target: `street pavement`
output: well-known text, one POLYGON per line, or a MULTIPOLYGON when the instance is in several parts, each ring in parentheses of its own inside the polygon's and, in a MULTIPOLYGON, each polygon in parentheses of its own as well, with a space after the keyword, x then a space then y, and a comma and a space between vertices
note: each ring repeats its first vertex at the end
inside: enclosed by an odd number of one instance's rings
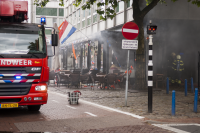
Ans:
MULTIPOLYGON (((155 132, 173 132, 168 130, 157 127, 146 123, 143 119, 143 117, 128 113, 104 107, 81 99, 80 96, 79 104, 71 105, 68 103, 68 99, 67 92, 65 87, 57 88, 53 87, 49 87, 48 94, 49 94, 48 103, 42 106, 39 112, 32 112, 28 111, 27 107, 23 106, 23 107, 11 109, 0 109, 0 131, 5 132, 67 132, 74 133, 72 132, 85 133, 130 133, 141 132, 146 133, 155 132), (65 93, 61 92, 65 90, 65 93)), ((82 94, 84 97, 84 93, 82 93, 82 94)), ((69 92, 73 90, 71 90, 71 88, 69 92)))
POLYGON ((93 90, 90 89, 90 86, 81 88, 69 88, 65 86, 56 87, 51 83, 48 88, 48 93, 49 95, 47 104, 42 106, 39 112, 29 112, 26 106, 14 109, 0 109, 0 131, 23 132, 56 132, 99 133, 158 133, 173 132, 190 133, 188 132, 196 133, 200 132, 200 125, 199 112, 194 114, 192 104, 194 97, 194 93, 188 93, 188 97, 184 97, 184 93, 179 90, 176 91, 176 115, 171 117, 171 93, 166 95, 166 91, 157 89, 153 94, 153 113, 147 113, 147 92, 135 90, 128 94, 128 107, 125 106, 125 92, 123 88, 121 89, 117 87, 114 89, 108 89, 104 90, 100 89, 95 86, 93 90), (81 93, 79 104, 71 105, 68 102, 68 92, 72 92, 78 89, 81 93))
MULTIPOLYGON (((185 97, 184 86, 175 87, 171 87, 168 95, 165 88, 159 89, 154 88, 153 95, 153 112, 148 114, 148 92, 144 90, 131 90, 128 94, 128 107, 125 106, 125 91, 124 87, 120 88, 116 87, 115 89, 103 89, 105 90, 100 89, 95 86, 92 91, 89 86, 77 89, 71 89, 64 86, 60 86, 62 87, 50 88, 57 92, 64 94, 67 92, 71 92, 75 90, 80 90, 82 93, 81 99, 109 107, 119 110, 135 114, 141 116, 145 117, 143 120, 149 124, 154 124, 155 126, 162 127, 158 124, 167 125, 161 128, 167 128, 173 131, 178 132, 180 131, 178 127, 179 125, 183 127, 188 128, 192 130, 184 130, 187 132, 193 132, 194 129, 196 132, 200 132, 199 126, 200 122, 200 114, 199 109, 196 114, 193 110, 194 106, 194 94, 188 86, 187 96, 185 97), (176 90, 176 112, 175 116, 172 116, 171 112, 172 96, 172 90, 176 90), (193 126, 193 130, 188 126, 182 124, 196 124, 196 126, 193 126), (173 127, 166 124, 174 124, 173 127)), ((198 104, 198 109, 200 106, 198 104)))
MULTIPOLYGON (((148 113, 148 92, 144 90, 134 90, 128 93, 128 99, 127 103, 128 107, 125 106, 125 88, 121 89, 116 87, 115 89, 101 89, 94 87, 94 90, 91 90, 89 86, 77 89, 75 88, 68 88, 64 86, 58 87, 54 87, 51 85, 52 87, 49 87, 49 91, 50 90, 64 94, 67 94, 67 92, 71 92, 75 90, 80 90, 82 94, 80 98, 80 99, 96 103, 102 105, 110 107, 124 111, 136 114, 145 117, 146 120, 157 120, 169 122, 178 121, 181 119, 182 121, 187 120, 187 121, 191 119, 197 123, 200 123, 199 119, 200 115, 200 111, 198 110, 196 114, 193 110, 194 106, 194 93, 193 93, 188 89, 187 97, 186 95, 185 97, 184 88, 171 88, 171 89, 167 95, 165 89, 154 89, 153 94, 153 98, 152 113, 148 113), (172 89, 176 91, 176 112, 175 117, 171 115, 172 93, 172 89)), ((200 107, 199 103, 198 108, 200 107)))

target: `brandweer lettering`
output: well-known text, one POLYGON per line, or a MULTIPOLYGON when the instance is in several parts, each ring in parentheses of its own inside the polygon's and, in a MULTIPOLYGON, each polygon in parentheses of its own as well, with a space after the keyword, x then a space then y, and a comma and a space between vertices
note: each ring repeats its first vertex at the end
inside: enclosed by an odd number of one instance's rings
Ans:
POLYGON ((0 60, 2 62, 0 64, 3 65, 32 65, 32 61, 30 60, 0 60))

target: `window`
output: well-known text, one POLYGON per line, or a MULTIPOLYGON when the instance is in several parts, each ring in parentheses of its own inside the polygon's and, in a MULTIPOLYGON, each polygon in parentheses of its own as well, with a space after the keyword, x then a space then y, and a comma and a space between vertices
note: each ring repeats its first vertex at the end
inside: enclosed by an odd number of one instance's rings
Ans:
POLYGON ((46 18, 46 23, 47 27, 53 27, 53 18, 46 18))
POLYGON ((77 23, 77 29, 80 29, 80 23, 77 23))
POLYGON ((87 25, 88 27, 91 23, 91 17, 89 18, 87 18, 87 25))
POLYGON ((40 24, 41 22, 41 18, 36 18, 36 23, 40 24))
POLYGON ((72 3, 71 5, 71 12, 73 12, 74 11, 74 7, 72 3))
POLYGON ((69 5, 68 10, 69 13, 68 16, 71 12, 71 7, 69 5))
MULTIPOLYGON (((105 11, 105 5, 101 6, 100 7, 101 11, 105 11)), ((105 2, 105 0, 101 0, 101 2, 105 2)), ((101 15, 104 17, 105 15, 105 13, 101 15)))
POLYGON ((124 2, 122 1, 120 2, 118 2, 117 11, 118 12, 125 10, 124 9, 124 2))
POLYGON ((85 18, 85 10, 82 10, 82 16, 83 18, 81 19, 85 18))
POLYGON ((85 21, 86 20, 82 21, 82 28, 86 27, 85 26, 85 21))
POLYGON ((76 13, 77 12, 73 13, 73 24, 76 24, 76 13))
MULTIPOLYGON (((30 29, 26 29, 18 30, 18 32, 14 32, 19 28, 16 26, 12 26, 13 30, 8 30, 2 26, 1 25, 0 29, 3 29, 1 33, 0 32, 1 39, 0 46, 0 54, 42 54, 46 53, 44 39, 44 33, 41 28, 40 30, 37 26, 36 28, 30 31, 30 29), (13 39, 10 39, 11 38, 13 39)), ((28 57, 31 58, 36 58, 34 57, 28 57)))
POLYGON ((76 9, 76 6, 74 5, 73 4, 75 4, 75 2, 73 2, 72 5, 73 11, 77 10, 76 9))
POLYGON ((60 26, 63 21, 63 18, 59 18, 59 25, 57 26, 60 26))
POLYGON ((66 16, 68 16, 68 8, 66 8, 66 16))
POLYGON ((69 18, 69 22, 72 23, 72 15, 70 15, 69 18))
POLYGON ((57 18, 53 18, 53 24, 56 23, 57 23, 57 18))
POLYGON ((72 10, 72 5, 68 6, 70 7, 70 13, 74 12, 72 11, 73 9, 72 10))
POLYGON ((67 8, 69 4, 69 1, 67 0, 66 3, 67 8))
POLYGON ((87 12, 88 12, 88 16, 92 15, 91 14, 91 9, 88 9, 87 12))
POLYGON ((97 14, 96 14, 94 15, 93 16, 93 23, 97 22, 97 14))
POLYGON ((40 15, 51 16, 57 16, 57 8, 44 8, 36 7, 36 15, 40 15))
POLYGON ((132 7, 133 0, 129 0, 127 3, 127 8, 130 7, 132 7))
POLYGON ((80 9, 77 10, 77 16, 79 22, 80 20, 80 9))
POLYGON ((97 10, 96 12, 97 8, 97 4, 95 3, 94 2, 93 9, 93 13, 97 13, 97 10))
POLYGON ((64 9, 63 8, 59 8, 59 16, 64 16, 64 9))

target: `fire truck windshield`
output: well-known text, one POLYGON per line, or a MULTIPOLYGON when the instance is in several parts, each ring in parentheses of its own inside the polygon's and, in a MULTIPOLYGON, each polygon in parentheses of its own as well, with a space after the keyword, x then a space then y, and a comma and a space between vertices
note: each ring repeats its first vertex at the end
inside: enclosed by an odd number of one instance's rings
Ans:
MULTIPOLYGON (((19 30, 19 27, 15 28, 7 27, 9 28, 3 28, 3 30, 0 26, 0 59, 2 56, 6 58, 7 56, 8 58, 12 55, 15 57, 21 57, 26 54, 27 55, 35 55, 39 57, 44 57, 45 54, 46 56, 46 46, 44 34, 44 30, 42 28, 34 27, 37 29, 22 29, 21 26, 19 30)), ((34 56, 29 57, 32 58, 34 58, 34 56)))

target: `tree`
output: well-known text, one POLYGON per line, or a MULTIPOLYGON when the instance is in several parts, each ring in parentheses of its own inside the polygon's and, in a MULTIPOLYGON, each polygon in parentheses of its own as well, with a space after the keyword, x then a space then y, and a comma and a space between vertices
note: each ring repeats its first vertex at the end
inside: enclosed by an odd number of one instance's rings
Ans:
MULTIPOLYGON (((138 89, 140 89, 146 87, 145 78, 145 67, 144 62, 145 57, 144 52, 144 32, 143 21, 146 14, 158 4, 158 2, 162 3, 166 3, 165 0, 145 0, 146 1, 146 8, 145 6, 142 10, 139 2, 144 1, 144 0, 133 0, 132 6, 133 10, 133 16, 134 22, 138 25, 139 29, 138 42, 138 49, 136 52, 136 58, 137 64, 136 69, 137 67, 136 75, 137 83, 135 87, 138 89), (137 80, 139 79, 143 79, 141 81, 137 80), (145 86, 140 86, 143 85, 145 86)), ((87 2, 82 7, 83 10, 88 9, 90 9, 94 2, 96 2, 98 7, 111 5, 109 6, 111 8, 105 8, 105 10, 102 10, 100 7, 97 11, 97 12, 100 16, 101 21, 102 20, 105 20, 109 18, 112 19, 116 16, 116 14, 115 10, 117 6, 119 0, 109 0, 105 0, 102 2, 97 2, 98 1, 96 0, 86 0, 87 2)), ((50 0, 35 0, 35 4, 42 7, 46 5, 49 1, 50 0)), ((187 1, 200 7, 200 0, 189 0, 187 1)), ((76 0, 75 6, 79 6, 82 1, 83 0, 76 0)), ((58 4, 62 6, 64 5, 63 0, 60 0, 60 4, 58 4)), ((127 2, 130 0, 120 0, 121 1, 127 2)), ((174 2, 177 1, 179 0, 170 0, 174 2)))

